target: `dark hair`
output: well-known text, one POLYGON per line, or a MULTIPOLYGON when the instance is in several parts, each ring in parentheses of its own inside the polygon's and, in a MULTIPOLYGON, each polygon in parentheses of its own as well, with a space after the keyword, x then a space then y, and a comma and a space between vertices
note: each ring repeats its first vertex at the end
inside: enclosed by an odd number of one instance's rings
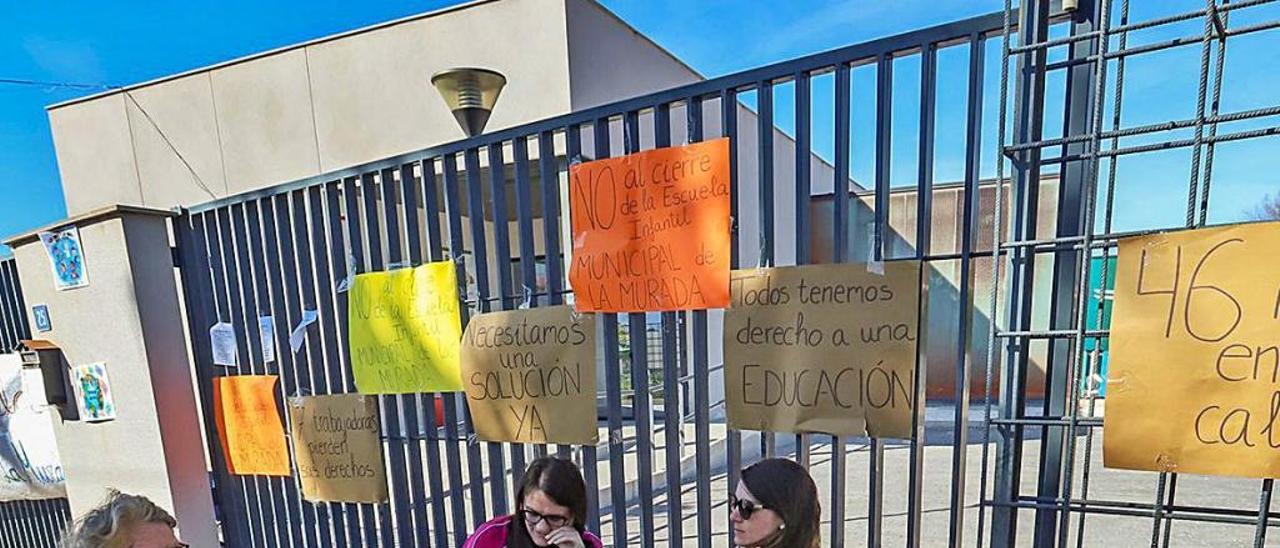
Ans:
POLYGON ((572 514, 572 525, 580 534, 584 533, 587 508, 586 486, 578 467, 571 461, 553 456, 546 456, 535 460, 527 467, 516 493, 515 503, 516 513, 508 526, 507 548, 532 548, 536 547, 529 533, 521 512, 526 495, 535 490, 541 491, 557 504, 569 508, 572 514))
POLYGON ((785 526, 765 542, 764 546, 782 548, 810 548, 820 546, 820 517, 821 509, 815 484, 806 470, 796 462, 786 459, 772 458, 760 461, 742 470, 741 479, 747 490, 765 507, 772 510, 780 516, 785 526))

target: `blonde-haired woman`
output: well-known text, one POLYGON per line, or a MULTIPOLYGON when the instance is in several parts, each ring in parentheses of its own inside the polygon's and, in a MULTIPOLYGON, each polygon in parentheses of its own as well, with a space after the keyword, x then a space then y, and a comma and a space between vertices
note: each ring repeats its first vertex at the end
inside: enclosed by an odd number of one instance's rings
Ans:
POLYGON ((59 544, 60 548, 184 548, 188 546, 177 539, 174 532, 177 522, 170 514, 144 497, 125 494, 110 489, 107 499, 100 505, 76 521, 59 544))

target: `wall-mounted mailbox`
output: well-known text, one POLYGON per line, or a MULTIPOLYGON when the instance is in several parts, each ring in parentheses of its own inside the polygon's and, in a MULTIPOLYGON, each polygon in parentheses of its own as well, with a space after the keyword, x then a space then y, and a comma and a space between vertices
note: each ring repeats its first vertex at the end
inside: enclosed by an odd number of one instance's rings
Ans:
POLYGON ((41 373, 47 403, 57 408, 64 420, 73 420, 78 418, 78 413, 69 395, 69 382, 67 378, 65 363, 61 350, 57 345, 45 340, 23 340, 18 348, 24 368, 38 368, 41 373))

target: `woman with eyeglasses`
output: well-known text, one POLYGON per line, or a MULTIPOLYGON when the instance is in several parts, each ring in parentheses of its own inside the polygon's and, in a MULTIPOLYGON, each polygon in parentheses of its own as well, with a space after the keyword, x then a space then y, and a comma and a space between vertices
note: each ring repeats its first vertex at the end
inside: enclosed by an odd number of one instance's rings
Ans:
POLYGON ((496 518, 480 526, 466 541, 463 548, 524 548, 545 547, 568 548, 602 548, 602 543, 597 536, 585 530, 587 499, 585 482, 577 466, 570 461, 552 456, 537 459, 529 464, 523 476, 515 498, 516 513, 496 518))
POLYGON ((734 495, 730 496, 731 521, 737 546, 767 548, 816 548, 820 546, 820 506, 816 486, 806 470, 796 462, 786 459, 773 458, 760 461, 743 470, 734 495))

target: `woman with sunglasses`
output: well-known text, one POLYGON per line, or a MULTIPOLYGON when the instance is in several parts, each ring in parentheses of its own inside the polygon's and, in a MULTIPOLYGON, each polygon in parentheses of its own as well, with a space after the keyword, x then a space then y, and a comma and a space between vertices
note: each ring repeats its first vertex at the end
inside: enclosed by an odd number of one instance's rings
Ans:
POLYGON ((568 548, 602 548, 602 543, 597 536, 585 530, 587 500, 585 483, 576 465, 570 461, 552 456, 538 458, 528 466, 523 476, 515 498, 516 514, 496 518, 482 525, 467 540, 462 548, 524 548, 545 547, 568 548))
POLYGON ((763 460, 743 470, 734 495, 730 496, 731 520, 737 546, 767 548, 816 548, 820 546, 820 507, 816 486, 806 470, 795 462, 787 459, 773 458, 763 460))

